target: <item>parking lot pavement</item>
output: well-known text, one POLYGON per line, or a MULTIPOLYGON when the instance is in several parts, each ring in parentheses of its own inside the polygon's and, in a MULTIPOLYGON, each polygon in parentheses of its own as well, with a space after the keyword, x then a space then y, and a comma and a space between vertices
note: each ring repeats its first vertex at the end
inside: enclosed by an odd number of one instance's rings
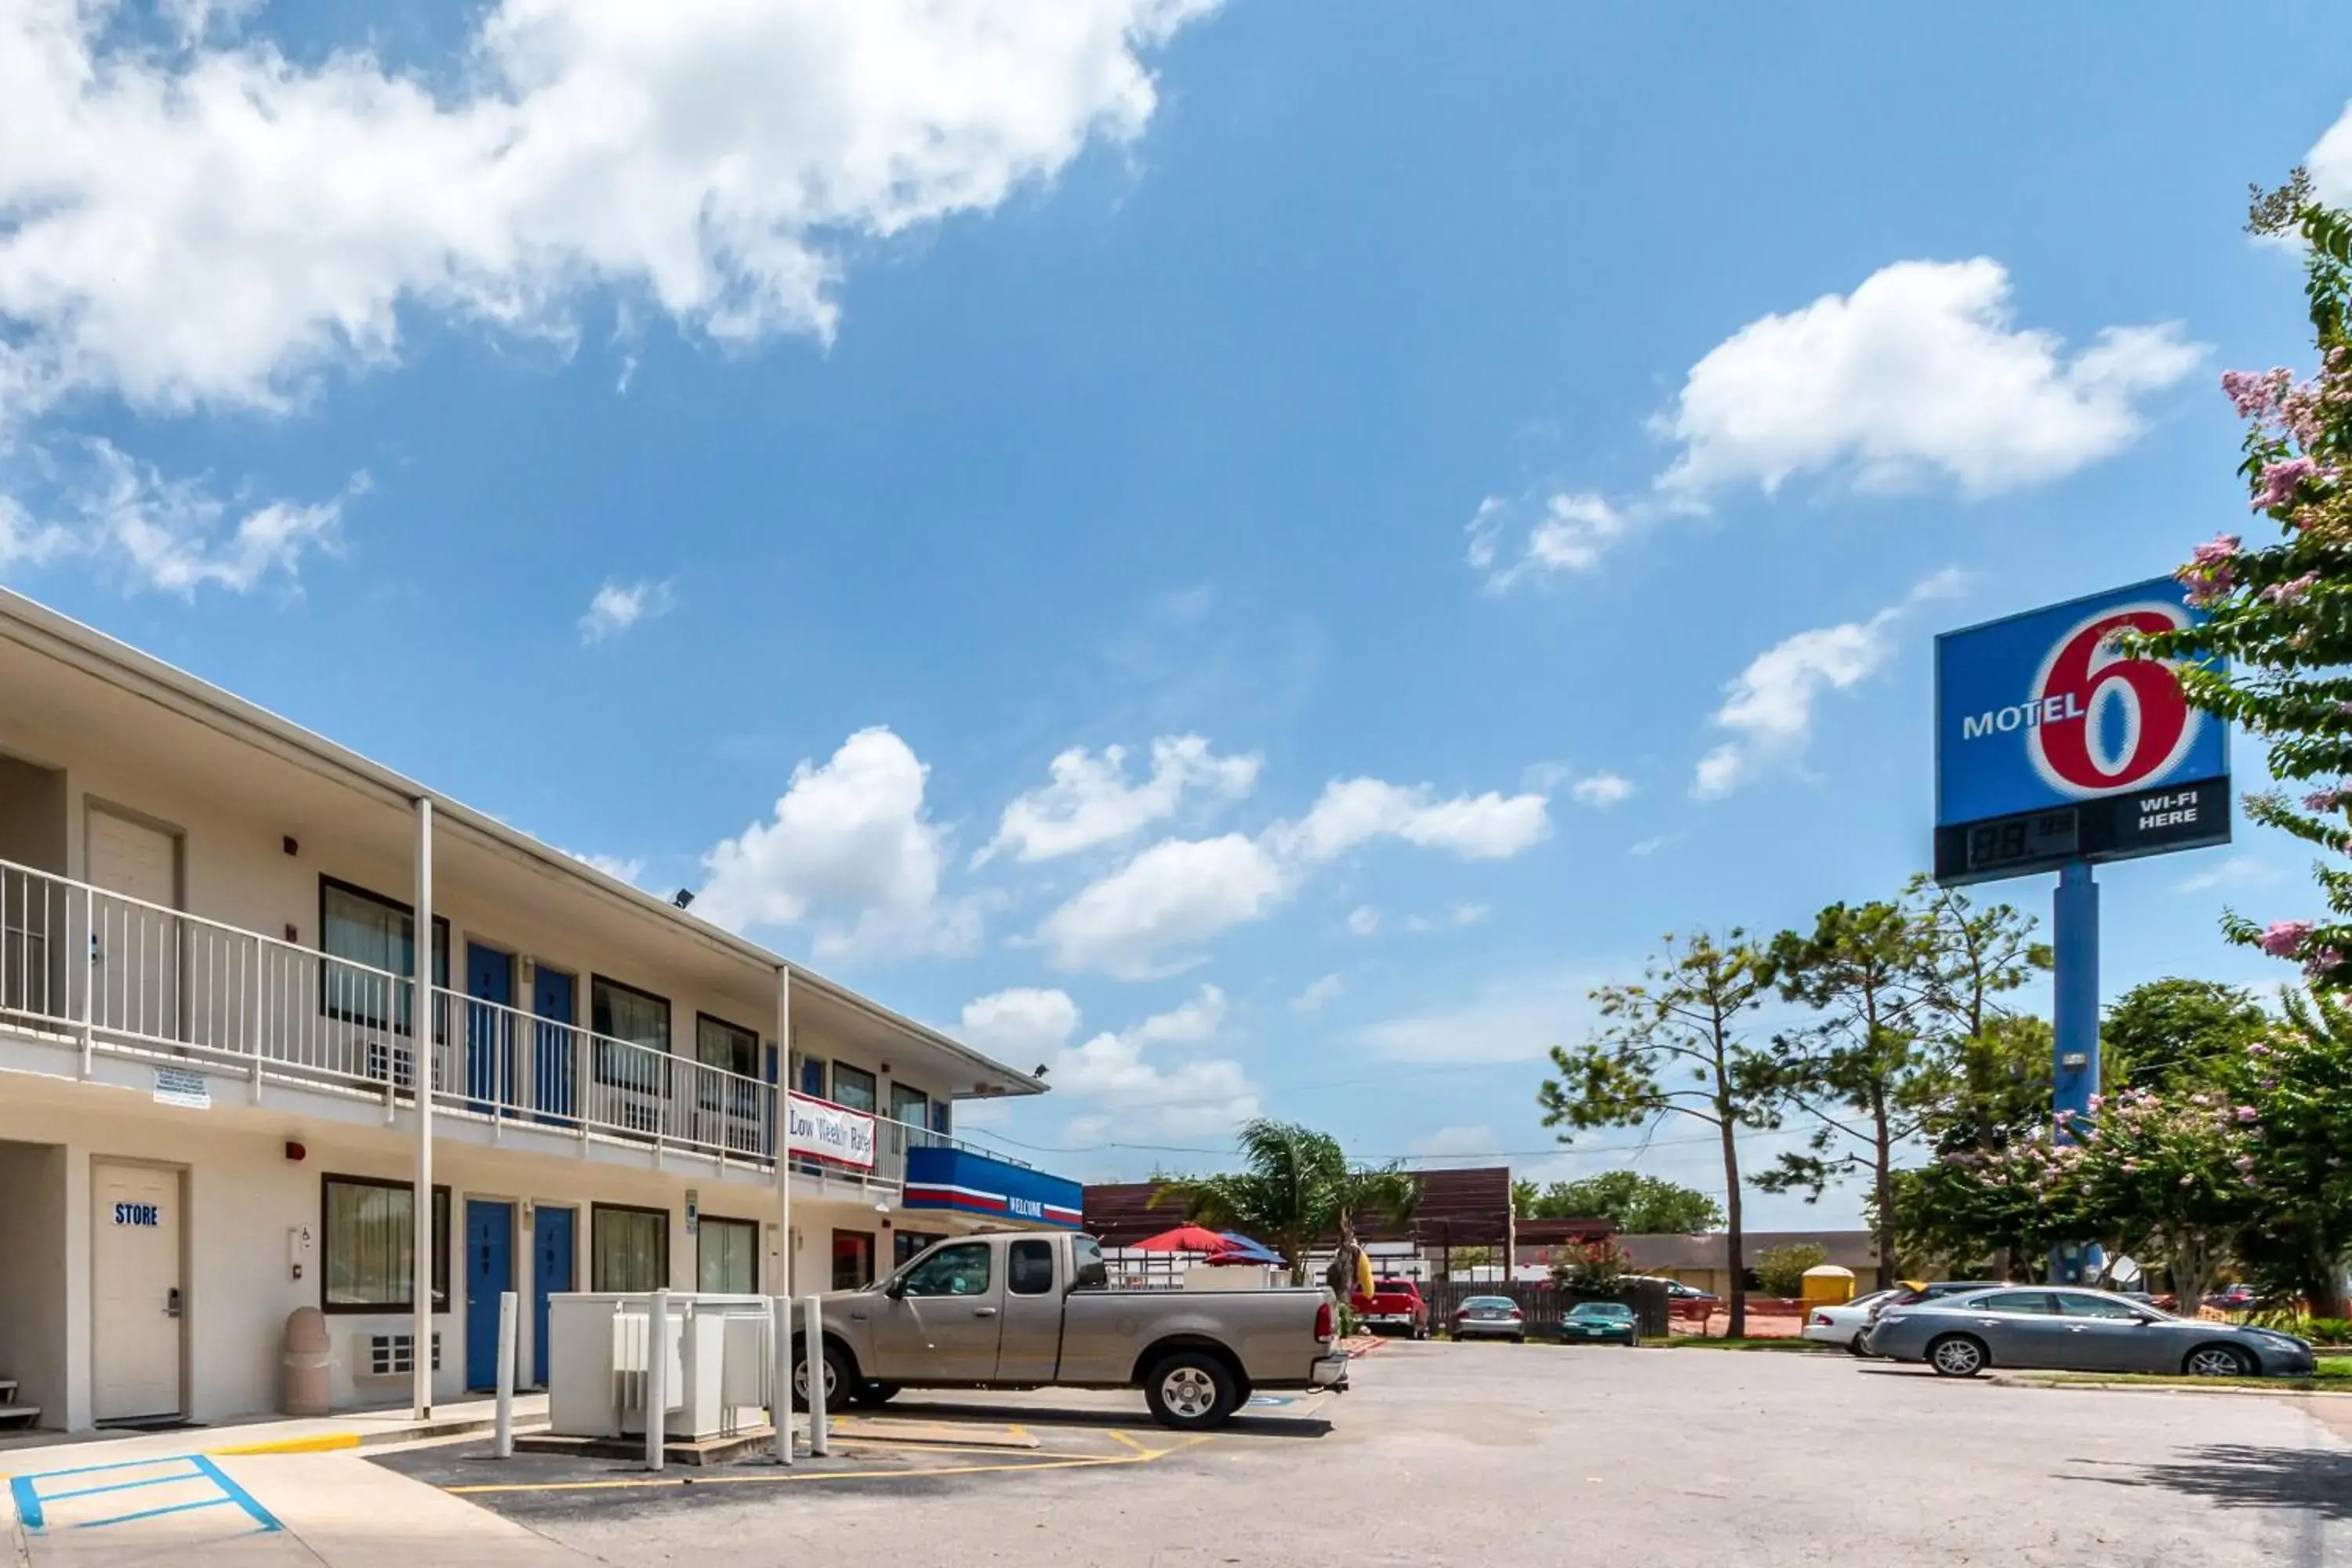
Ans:
POLYGON ((650 1479, 618 1464, 601 1479, 632 1485, 574 1489, 578 1479, 434 1449, 377 1461, 448 1486, 515 1488, 460 1493, 551 1539, 617 1565, 718 1560, 748 1568, 838 1555, 854 1542, 887 1541, 908 1563, 1367 1565, 1734 1561, 1753 1564, 2198 1564, 2200 1568, 2352 1568, 2352 1460, 2343 1413, 2305 1399, 2011 1388, 1948 1380, 1840 1356, 1399 1342, 1358 1363, 1349 1395, 1260 1410, 1209 1439, 1181 1439, 1142 1423, 1133 1395, 929 1395, 909 1408, 928 1423, 1021 1427, 1040 1447, 1014 1457, 871 1448, 780 1479, 650 1479))

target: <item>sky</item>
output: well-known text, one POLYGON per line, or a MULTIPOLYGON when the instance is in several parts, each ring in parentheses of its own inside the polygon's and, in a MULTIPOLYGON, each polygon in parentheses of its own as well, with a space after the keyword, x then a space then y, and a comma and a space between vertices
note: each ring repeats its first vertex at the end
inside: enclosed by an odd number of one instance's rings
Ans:
MULTIPOLYGON (((2242 233, 2246 188, 2307 162, 2324 193, 2352 203, 2352 9, 2288 2, 2252 24, 2207 5, 1724 8, 1179 0, 391 0, 349 28, 340 9, 235 0, 0 0, 0 581, 697 909, 1051 1081, 1038 1101, 962 1108, 969 1136, 1082 1180, 1217 1167, 1239 1120, 1277 1114, 1330 1130, 1359 1157, 1494 1162, 1547 1180, 1623 1165, 1720 1190, 1707 1130, 1687 1122, 1558 1144, 1535 1106, 1548 1047, 1588 1037, 1594 985, 1635 978, 1664 931, 1801 925, 1825 902, 1891 895, 1930 853, 1930 646, 1937 631, 2162 574, 2247 513, 2221 371, 2307 359, 2296 256, 2242 233)), ((2224 905, 2272 919, 2315 902, 2296 848, 2243 821, 2233 845, 2105 868, 2103 992, 2177 973, 2268 985, 2289 973, 2219 939, 2224 905)), ((1749 1200, 1756 1227, 1854 1224, 1852 1190, 1749 1200)), ((2046 913, 2048 877, 2000 890, 2046 913)))

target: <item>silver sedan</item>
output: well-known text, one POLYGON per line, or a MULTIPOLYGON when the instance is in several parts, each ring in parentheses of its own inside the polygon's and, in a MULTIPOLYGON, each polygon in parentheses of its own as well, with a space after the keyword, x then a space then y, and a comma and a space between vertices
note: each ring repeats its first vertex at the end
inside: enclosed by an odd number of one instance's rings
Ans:
POLYGON ((2309 1375, 2315 1367, 2311 1346, 2300 1339, 2276 1331, 2176 1317, 2111 1293, 2080 1289, 2003 1287, 1885 1309, 1867 1332, 1868 1353, 1901 1361, 1924 1362, 1940 1375, 1968 1378, 1991 1366, 2077 1371, 2224 1376, 2309 1375))

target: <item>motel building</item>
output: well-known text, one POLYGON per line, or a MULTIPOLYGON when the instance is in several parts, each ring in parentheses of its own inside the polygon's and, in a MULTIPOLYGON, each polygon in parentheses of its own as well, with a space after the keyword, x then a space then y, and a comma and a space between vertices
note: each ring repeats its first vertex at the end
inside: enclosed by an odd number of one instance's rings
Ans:
POLYGON ((802 1293, 864 1285, 939 1237, 1003 1226, 1077 1226, 1079 1188, 954 1140, 956 1101, 1043 1092, 1043 1083, 248 703, 15 595, 0 591, 0 1375, 43 1428, 226 1419, 279 1407, 288 1314, 322 1310, 337 1407, 448 1402, 493 1384, 499 1294, 520 1294, 520 1380, 545 1382, 550 1294, 572 1290, 802 1293), (780 1183, 776 1146, 780 1078, 793 1128, 780 1183), (432 1096, 419 1115, 419 1037, 429 1034, 432 1096), (415 1362, 421 1324, 429 1324, 429 1371, 415 1362))

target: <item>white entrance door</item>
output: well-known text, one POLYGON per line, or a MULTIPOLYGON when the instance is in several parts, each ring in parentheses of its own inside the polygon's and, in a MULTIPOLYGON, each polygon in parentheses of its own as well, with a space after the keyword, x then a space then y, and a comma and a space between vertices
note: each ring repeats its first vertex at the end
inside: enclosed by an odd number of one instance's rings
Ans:
POLYGON ((93 963, 93 1022, 102 1028, 158 1039, 181 1037, 178 990, 180 921, 159 911, 177 908, 177 839, 174 835, 92 806, 88 815, 88 871, 90 883, 140 903, 96 899, 92 913, 93 963))
POLYGON ((181 1414, 182 1351, 181 1178, 177 1171, 142 1166, 100 1163, 94 1166, 92 1187, 95 1226, 93 1268, 95 1415, 100 1421, 181 1414))

